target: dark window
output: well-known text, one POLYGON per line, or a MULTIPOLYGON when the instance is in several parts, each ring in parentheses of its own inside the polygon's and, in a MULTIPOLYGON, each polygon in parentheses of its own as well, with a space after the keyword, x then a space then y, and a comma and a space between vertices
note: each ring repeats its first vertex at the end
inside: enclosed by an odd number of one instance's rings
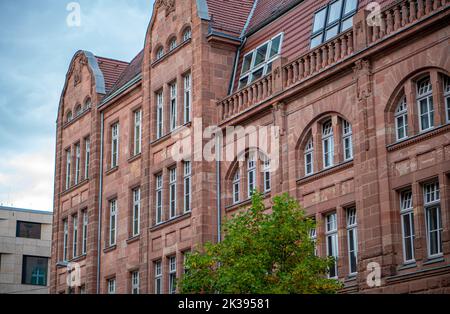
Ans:
POLYGON ((325 7, 315 13, 311 41, 311 48, 318 46, 336 36, 340 33, 345 31, 353 26, 353 17, 357 10, 358 4, 358 0, 334 0, 325 7))
POLYGON ((33 223, 20 221, 17 221, 16 236, 17 237, 22 238, 37 239, 41 239, 41 224, 37 223, 33 223))
POLYGON ((45 286, 47 285, 48 259, 48 258, 37 257, 27 256, 23 256, 22 284, 30 285, 45 286))

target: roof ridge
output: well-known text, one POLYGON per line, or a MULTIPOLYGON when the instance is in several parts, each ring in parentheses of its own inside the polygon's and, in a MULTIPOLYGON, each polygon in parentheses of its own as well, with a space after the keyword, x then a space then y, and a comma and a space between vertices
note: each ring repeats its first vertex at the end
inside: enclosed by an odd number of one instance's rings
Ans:
POLYGON ((118 62, 126 64, 130 64, 130 62, 120 60, 112 58, 99 56, 95 55, 96 58, 101 59, 112 61, 118 62))

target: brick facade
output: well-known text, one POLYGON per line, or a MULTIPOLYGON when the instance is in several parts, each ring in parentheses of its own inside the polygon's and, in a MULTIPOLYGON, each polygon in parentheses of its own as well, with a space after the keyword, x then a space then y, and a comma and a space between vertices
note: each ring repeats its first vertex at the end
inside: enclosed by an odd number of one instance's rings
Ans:
MULTIPOLYGON (((279 128, 275 135, 280 165, 266 177, 263 160, 256 160, 254 186, 264 193, 268 209, 272 196, 286 192, 297 198, 309 216, 315 218, 318 255, 330 255, 327 238, 336 233, 337 277, 344 282, 346 293, 389 293, 450 292, 450 117, 447 84, 450 67, 448 1, 382 1, 381 24, 373 26, 366 22, 369 12, 364 10, 368 1, 359 1, 352 27, 314 48, 309 48, 314 13, 329 1, 285 1, 275 9, 273 1, 247 1, 240 7, 233 1, 204 0, 188 1, 156 1, 142 52, 130 64, 98 57, 81 50, 73 57, 58 112, 54 217, 50 289, 52 293, 107 293, 114 285, 114 293, 131 293, 133 289, 132 272, 139 272, 139 293, 154 293, 160 281, 162 293, 169 293, 171 273, 182 276, 184 254, 209 241, 218 241, 218 220, 249 207, 248 186, 253 177, 247 161, 252 154, 247 147, 236 158, 218 163, 195 158, 211 143, 209 138, 188 139, 191 154, 179 162, 172 158, 172 151, 184 133, 216 126, 225 133, 227 126, 272 126, 279 128), (245 55, 280 33, 284 33, 279 56, 274 58, 271 71, 242 88, 238 87, 245 55), (81 286, 69 291, 65 282, 67 273, 64 262, 64 221, 68 219, 68 261, 81 266, 81 286), (78 230, 82 227, 84 212, 88 215, 87 251, 73 255, 73 218, 78 218, 78 230), (135 155, 135 113, 141 110, 141 151, 135 155), (373 263, 380 265, 381 286, 369 287, 367 282, 373 263), (405 135, 398 139, 400 107, 402 101, 406 103, 405 135), (134 234, 134 194, 139 188, 139 234, 134 234), (414 235, 408 243, 403 218, 412 213, 414 235), (113 127, 118 124, 117 166, 113 165, 113 127), (84 176, 86 141, 90 139, 89 177, 84 176), (66 187, 67 149, 71 151, 71 183, 66 187), (77 142, 80 146, 81 177, 76 183, 77 142), (347 214, 356 207, 357 222, 349 227, 347 214), (331 230, 326 223, 330 214, 336 214, 336 231, 331 230), (406 192, 411 192, 411 208, 400 207, 406 192), (356 228, 356 247, 351 250, 349 230, 356 228), (412 243, 413 258, 405 258, 405 246, 412 243), (76 115, 77 104, 85 104, 89 98, 91 105, 76 115), (440 200, 431 199, 433 187, 438 187, 440 200), (116 223, 111 224, 111 202, 116 213, 116 223), (357 251, 356 266, 351 265, 351 251, 357 251), (434 113, 427 115, 424 108, 432 102, 434 113), (171 120, 171 108, 176 103, 176 120, 171 120), (190 115, 185 114, 187 100, 190 105, 190 115), (157 112, 161 94, 162 114, 157 112), (115 242, 110 243, 112 225, 115 242), (158 132, 160 118, 163 126, 158 132)), ((240 137, 228 138, 225 134, 221 151, 237 146, 240 137)), ((78 231, 80 251, 84 233, 78 231)), ((249 143, 251 135, 243 134, 242 139, 249 143)))

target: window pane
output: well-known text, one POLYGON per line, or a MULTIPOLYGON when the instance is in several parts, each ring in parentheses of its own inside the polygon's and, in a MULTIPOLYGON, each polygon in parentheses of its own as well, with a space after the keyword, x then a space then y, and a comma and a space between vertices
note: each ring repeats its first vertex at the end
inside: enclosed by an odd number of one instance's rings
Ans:
POLYGON ((259 69, 254 72, 253 71, 252 78, 251 82, 253 82, 261 78, 263 75, 264 68, 261 68, 259 69))
POLYGON ((248 78, 250 77, 247 76, 245 77, 240 79, 239 83, 239 87, 237 88, 241 89, 247 86, 248 82, 248 78))
POLYGON ((328 16, 328 25, 340 19, 342 8, 342 0, 339 0, 334 3, 330 5, 328 16))
POLYGON ((326 8, 324 8, 324 9, 315 14, 313 29, 313 33, 315 33, 318 31, 322 30, 324 27, 326 16, 326 8))
POLYGON ((253 54, 252 52, 244 57, 242 68, 242 73, 243 73, 247 72, 250 68, 253 54))
POLYGON ((265 62, 266 56, 267 54, 268 44, 266 44, 261 47, 257 49, 255 58, 254 65, 255 67, 264 62, 265 62))
POLYGON ((278 54, 279 54, 281 45, 281 35, 272 40, 272 44, 270 52, 269 58, 271 58, 278 54))
POLYGON ((35 223, 17 221, 16 236, 20 238, 36 239, 40 239, 41 237, 41 224, 35 223))
POLYGON ((320 45, 321 44, 322 44, 323 33, 320 33, 320 34, 316 36, 311 39, 311 48, 314 48, 320 45))
POLYGON ((325 41, 326 41, 334 37, 338 34, 339 25, 337 25, 327 30, 325 36, 325 41))
POLYGON ((23 265, 22 280, 22 284, 30 285, 47 286, 48 258, 34 257, 27 256, 23 256, 23 265))
POLYGON ((357 7, 357 0, 346 0, 344 12, 344 16, 345 15, 352 12, 353 11, 355 11, 357 7))
POLYGON ((342 32, 346 30, 351 28, 353 25, 353 16, 349 18, 342 21, 342 26, 341 30, 342 32))

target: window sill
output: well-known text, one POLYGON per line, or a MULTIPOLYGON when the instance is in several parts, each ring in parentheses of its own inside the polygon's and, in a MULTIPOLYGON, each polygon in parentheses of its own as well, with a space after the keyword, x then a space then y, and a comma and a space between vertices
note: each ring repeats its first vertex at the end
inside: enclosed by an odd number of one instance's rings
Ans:
POLYGON ((171 136, 176 134, 183 128, 187 128, 191 127, 192 123, 191 121, 189 122, 188 122, 183 125, 179 126, 173 130, 168 133, 167 133, 159 138, 158 138, 151 142, 150 143, 151 146, 155 146, 160 143, 171 137, 171 136))
POLYGON ((103 250, 103 253, 109 253, 116 250, 117 249, 117 245, 113 245, 113 246, 108 247, 103 250))
POLYGON ((142 155, 142 153, 140 153, 138 154, 133 156, 128 159, 128 163, 132 163, 137 160, 141 159, 142 155))
POLYGON ((81 255, 77 257, 76 257, 69 261, 69 263, 74 263, 82 261, 86 259, 87 258, 87 254, 82 254, 84 255, 81 255))
MULTIPOLYGON (((248 199, 226 207, 225 206, 225 210, 228 212, 233 211, 239 208, 252 204, 252 199, 250 198, 248 199)), ((263 199, 266 199, 271 197, 271 191, 264 193, 263 195, 263 199)))
POLYGON ((342 170, 352 167, 354 164, 354 160, 350 160, 330 168, 327 168, 321 171, 311 175, 303 177, 303 178, 297 180, 297 185, 303 184, 307 183, 311 181, 314 181, 323 177, 342 170))
POLYGON ((105 172, 105 175, 108 176, 118 171, 119 167, 117 166, 115 167, 110 169, 105 172))
POLYGON ((442 256, 435 256, 437 257, 428 258, 423 264, 424 266, 429 265, 435 264, 438 263, 445 262, 445 258, 442 256))
POLYGON ((65 129, 77 122, 79 120, 86 115, 87 115, 87 113, 91 112, 91 108, 87 108, 89 109, 84 110, 81 114, 77 116, 70 121, 64 122, 63 125, 63 129, 65 129))
POLYGON ((406 263, 398 267, 398 271, 406 270, 409 269, 416 268, 417 266, 416 262, 409 262, 411 263, 406 263))
POLYGON ((190 39, 184 41, 177 46, 177 47, 165 54, 160 58, 154 61, 151 65, 152 68, 156 66, 161 63, 179 50, 186 45, 192 41, 192 38, 188 38, 190 39))
POLYGON ((86 179, 84 180, 64 191, 60 194, 60 196, 64 196, 83 186, 87 184, 89 181, 89 179, 86 179))
POLYGON ((450 124, 448 124, 422 132, 414 136, 410 137, 407 138, 400 141, 387 146, 388 153, 408 146, 431 138, 432 137, 436 135, 450 131, 450 124))
POLYGON ((130 238, 127 240, 126 241, 127 244, 131 244, 135 242, 140 241, 140 234, 135 236, 134 236, 130 238))
POLYGON ((190 212, 174 218, 170 220, 160 223, 150 228, 150 230, 151 232, 160 230, 161 229, 170 225, 177 223, 186 219, 190 218, 192 213, 190 212))

